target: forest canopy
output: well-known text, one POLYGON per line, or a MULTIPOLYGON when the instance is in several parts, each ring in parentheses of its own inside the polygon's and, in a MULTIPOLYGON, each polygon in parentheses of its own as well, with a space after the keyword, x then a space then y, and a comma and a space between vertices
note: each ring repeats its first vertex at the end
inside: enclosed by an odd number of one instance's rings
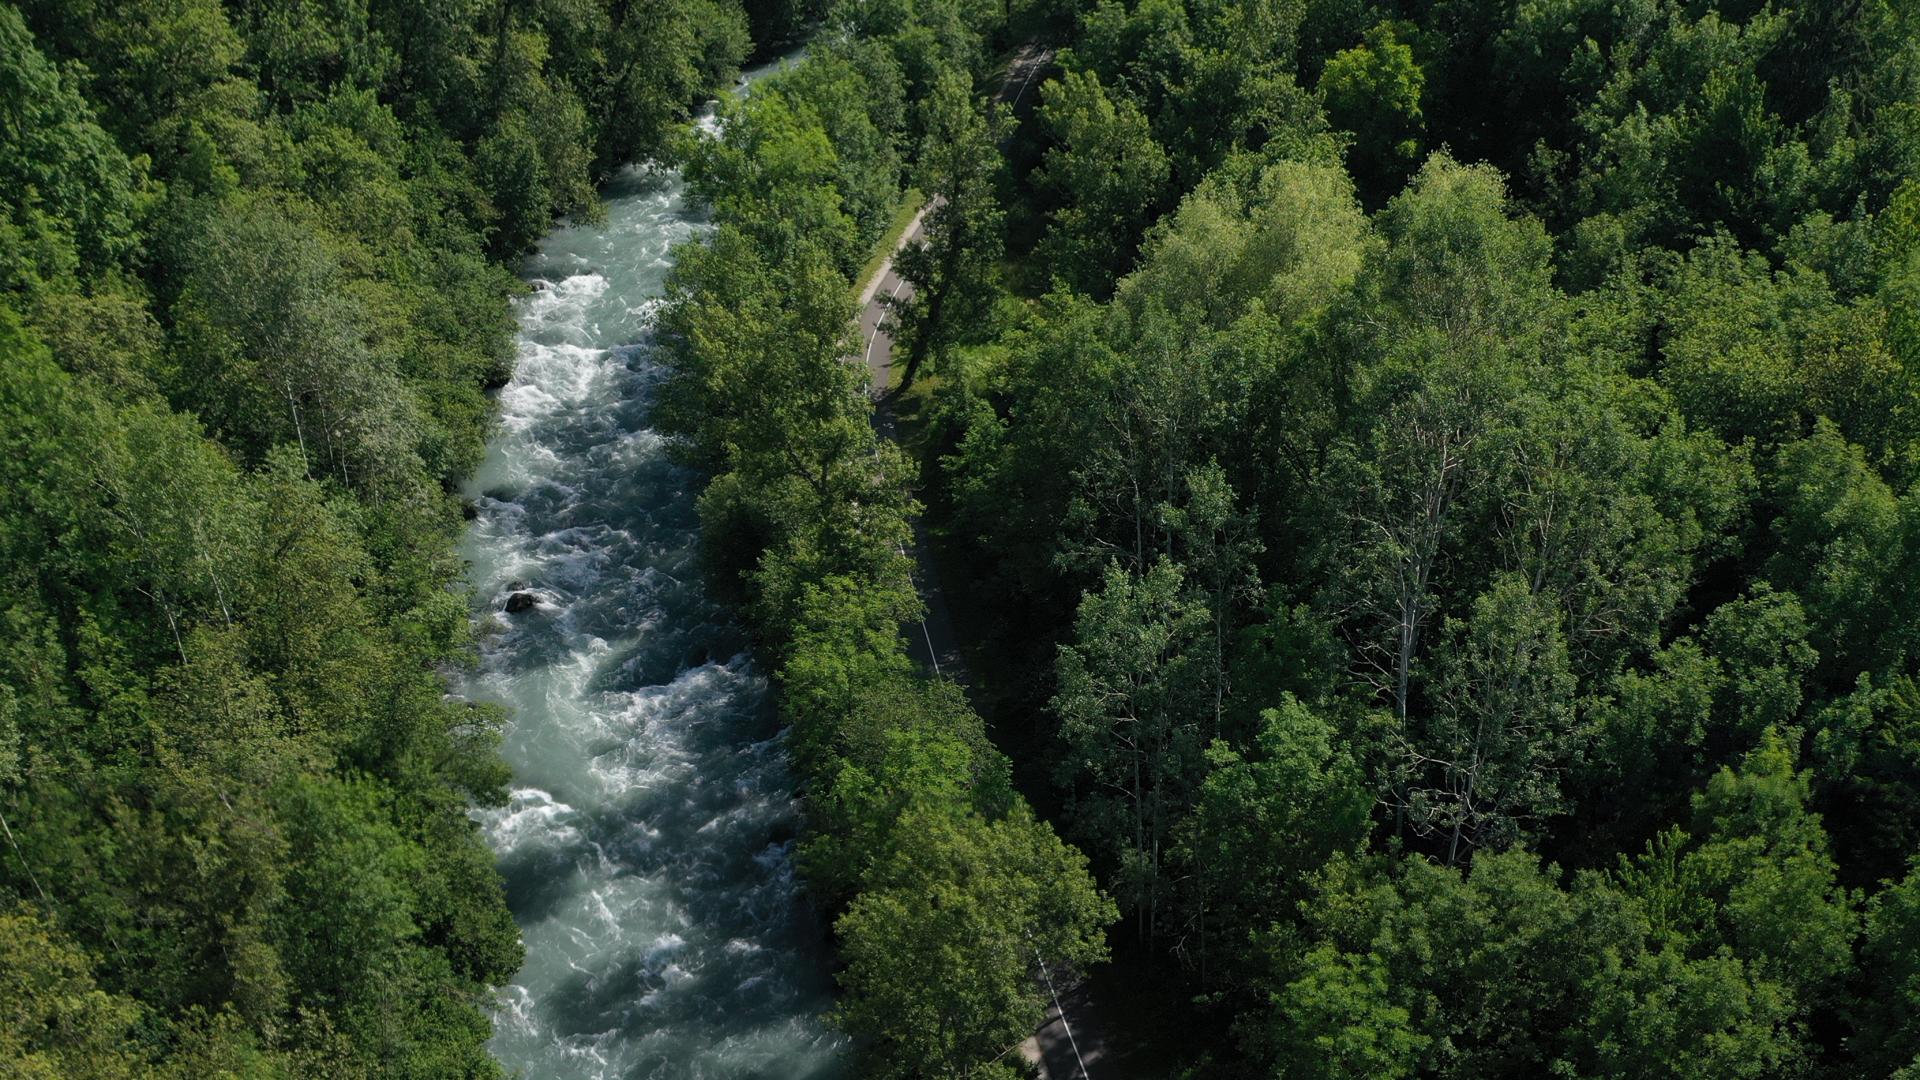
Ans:
POLYGON ((1128 962, 1177 984, 1162 996, 1212 1044, 1168 1055, 1200 1076, 1884 1076, 1920 1068, 1912 938, 1897 913, 1920 881, 1920 743, 1910 719, 1916 640, 1914 263, 1920 186, 1920 27, 1901 4, 1305 0, 1257 4, 1100 0, 1061 18, 1059 68, 1010 158, 1008 252, 994 319, 934 352, 919 450, 946 580, 977 634, 988 724, 1119 903, 1128 962))
MULTIPOLYGON (((502 1071, 486 1052, 492 991, 518 969, 522 950, 494 865, 467 811, 505 798, 498 711, 450 699, 443 674, 474 651, 462 568, 452 546, 464 521, 454 486, 477 462, 493 411, 485 392, 510 374, 512 261, 560 215, 593 216, 597 182, 622 165, 660 155, 696 105, 714 96, 751 49, 749 12, 712 0, 514 5, 465 0, 359 3, 28 0, 0 5, 0 533, 0 1071, 34 1076, 495 1076, 502 1071)), ((788 35, 803 15, 759 4, 753 19, 788 35)))
POLYGON ((1242 1077, 1915 1077, 1920 1071, 1920 13, 1898 0, 980 0, 396 2, 0 2, 0 878, 0 1054, 35 1076, 493 1076, 486 1005, 522 950, 468 809, 504 797, 498 712, 449 699, 444 674, 475 650, 457 555, 458 481, 476 465, 510 358, 511 263, 559 217, 595 215, 598 183, 634 160, 678 163, 713 227, 680 250, 654 342, 666 373, 652 420, 699 475, 705 571, 755 631, 808 811, 798 863, 834 932, 839 1024, 865 1077, 1006 1077, 1045 1009, 1048 979, 1108 967, 1158 1015, 1133 1032, 1160 1075, 1242 1077), (875 412, 855 356, 854 297, 890 226, 920 205, 926 230, 894 264, 913 291, 887 311, 901 377, 875 412), (967 686, 917 670, 900 637, 925 614, 915 572, 940 580, 973 677, 967 686), (718 109, 716 138, 686 131, 748 56, 805 36, 808 59, 718 109), (1018 47, 1050 50, 1031 90, 1000 92, 1018 47))

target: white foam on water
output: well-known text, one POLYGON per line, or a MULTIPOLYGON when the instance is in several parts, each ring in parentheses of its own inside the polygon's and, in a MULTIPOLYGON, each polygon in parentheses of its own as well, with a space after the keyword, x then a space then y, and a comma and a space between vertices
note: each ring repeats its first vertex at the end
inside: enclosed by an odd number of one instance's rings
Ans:
POLYGON ((822 1080, 840 1076, 844 1045, 821 1018, 831 1003, 820 921, 807 907, 790 859, 797 808, 765 677, 755 668, 738 624, 702 591, 692 477, 676 466, 645 415, 661 376, 648 342, 674 245, 699 234, 702 216, 683 205, 678 177, 629 170, 611 185, 605 222, 557 230, 528 265, 530 291, 517 302, 519 368, 500 394, 500 427, 467 490, 478 513, 462 544, 478 603, 493 625, 465 693, 512 708, 502 750, 516 777, 506 805, 474 814, 496 854, 526 946, 526 965, 497 998, 493 1050, 509 1068, 536 1080, 649 1078, 822 1080), (522 591, 534 599, 532 609, 506 615, 506 598, 522 591))
POLYGON ((531 844, 552 849, 569 846, 580 841, 580 832, 567 821, 573 814, 572 808, 556 801, 546 792, 531 787, 511 790, 507 806, 480 811, 478 815, 492 847, 497 851, 510 852, 531 844))

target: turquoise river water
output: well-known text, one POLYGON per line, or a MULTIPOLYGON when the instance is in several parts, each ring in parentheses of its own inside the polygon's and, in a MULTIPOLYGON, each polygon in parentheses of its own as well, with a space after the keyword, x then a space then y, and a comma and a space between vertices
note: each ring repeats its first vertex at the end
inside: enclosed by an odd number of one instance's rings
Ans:
POLYGON ((625 1080, 656 1077, 695 1080, 824 1080, 842 1075, 843 1042, 821 1019, 831 1002, 822 925, 806 904, 791 863, 797 804, 764 673, 757 669, 740 625, 704 592, 696 556, 695 478, 672 462, 647 417, 659 373, 647 340, 674 246, 705 228, 673 172, 624 174, 606 192, 606 220, 554 231, 525 268, 534 290, 518 304, 518 372, 500 394, 501 424, 469 489, 479 512, 462 545, 483 616, 500 622, 464 692, 512 709, 503 749, 515 777, 509 806, 480 813, 526 945, 526 963, 495 1011, 495 1055, 531 1080, 625 1080), (530 593, 536 605, 515 615, 502 610, 514 592, 530 593))

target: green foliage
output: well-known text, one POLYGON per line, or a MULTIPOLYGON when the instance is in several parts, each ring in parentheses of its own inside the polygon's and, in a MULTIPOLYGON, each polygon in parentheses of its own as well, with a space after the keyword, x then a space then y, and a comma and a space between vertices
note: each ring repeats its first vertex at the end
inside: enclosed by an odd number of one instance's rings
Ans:
POLYGON ((573 92, 582 96, 591 115, 594 168, 603 172, 656 155, 667 143, 676 121, 685 117, 687 108, 726 86, 754 43, 767 44, 768 37, 748 37, 747 14, 731 3, 708 0, 680 0, 672 3, 605 5, 608 14, 580 29, 578 48, 582 58, 599 61, 592 75, 573 80, 573 92))
POLYGON ((1835 830, 1835 851, 1844 881, 1870 888, 1900 875, 1920 845, 1914 816, 1905 812, 1920 783, 1920 691, 1910 677, 1894 676, 1877 685, 1873 677, 1863 674, 1853 692, 1832 702, 1815 715, 1813 746, 1818 801, 1828 819, 1846 826, 1835 830))
POLYGON ((1161 900, 1169 887, 1162 866, 1172 842, 1172 827, 1192 801, 1204 771, 1208 731, 1198 720, 1207 706, 1197 651, 1206 620, 1205 609, 1186 594, 1179 567, 1163 559, 1138 578, 1112 564, 1099 591, 1086 594, 1076 621, 1074 643, 1060 648, 1057 692, 1050 706, 1060 717, 1069 766, 1062 779, 1072 794, 1076 827, 1105 862, 1117 895, 1149 938, 1155 934, 1161 900))
POLYGON ((1503 573, 1475 602, 1466 623, 1450 622, 1432 663, 1437 670, 1430 693, 1433 709, 1412 739, 1406 813, 1414 832, 1447 834, 1447 863, 1458 862, 1470 847, 1501 849, 1511 845, 1534 822, 1562 809, 1555 767, 1572 756, 1576 745, 1571 701, 1574 685, 1559 615, 1549 599, 1535 595, 1521 576, 1503 573))
POLYGON ((96 1080, 143 1075, 139 1059, 124 1046, 140 1016, 135 1002, 100 991, 93 980, 89 957, 28 908, 0 916, 0 1002, 0 1047, 16 1074, 24 1078, 96 1080))
POLYGON ((802 863, 838 922, 845 1025, 874 1075, 993 1075, 1038 1014, 1038 973, 1096 962, 1113 911, 1085 862, 1032 817, 1012 778, 1057 777, 1062 829, 1083 839, 1173 997, 1189 998, 1215 1068, 1281 1076, 1892 1076, 1916 1070, 1914 503, 1920 323, 1920 40, 1909 5, 1728 0, 887 2, 835 4, 808 62, 721 106, 718 139, 673 136, 748 54, 817 14, 805 4, 678 0, 647 4, 28 2, 0 9, 0 487, 0 802, 16 840, 0 856, 3 999, 0 1052, 45 1075, 487 1074, 482 989, 512 969, 519 946, 463 807, 501 794, 494 716, 444 702, 437 672, 465 652, 448 486, 475 463, 505 353, 505 268, 560 213, 594 213, 593 180, 672 147, 718 226, 682 252, 658 338, 670 372, 657 419, 709 478, 700 504, 710 565, 769 651, 811 814, 802 863), (876 435, 849 344, 849 284, 909 179, 933 195, 925 238, 899 261, 916 294, 891 314, 910 374, 937 373, 921 462, 876 435), (954 597, 1010 643, 983 718, 953 686, 916 675, 898 635, 921 611, 907 552, 918 481, 971 579, 954 597), (980 97, 1016 25, 1061 35, 1060 69, 1027 133, 980 97), (1036 760, 1008 762, 986 732, 1017 736, 1036 760))
POLYGON ((1895 1013, 1902 959, 1866 950, 1859 919, 1910 867, 1912 781, 1914 384, 1920 34, 1903 5, 1564 0, 1239 5, 1145 0, 1084 6, 1010 211, 1012 252, 1031 252, 1080 292, 1034 297, 981 354, 1006 358, 948 397, 933 503, 971 571, 974 616, 1033 640, 996 679, 996 727, 1022 730, 1036 710, 1052 715, 1047 758, 1074 829, 1125 906, 1151 962, 1173 961, 1194 1022, 1236 1029, 1247 1075, 1887 1075, 1914 1063, 1895 1013), (1284 729, 1312 751, 1273 749, 1280 703, 1284 729), (1143 232, 1126 210, 1174 206, 1143 232))
POLYGON ((1402 191, 1382 210, 1377 223, 1389 246, 1377 266, 1388 308, 1421 330, 1440 333, 1446 345, 1463 349, 1497 348, 1527 341, 1534 322, 1550 302, 1550 239, 1538 221, 1516 212, 1503 178, 1491 168, 1461 164, 1442 152, 1430 157, 1402 191))
POLYGON ((1282 1035, 1288 1065, 1283 1075, 1311 1080, 1347 1080, 1360 1077, 1399 1078, 1413 1075, 1418 1054, 1428 1045, 1428 1037, 1412 1029, 1408 1012, 1389 1001, 1385 966, 1376 955, 1348 956, 1324 944, 1305 958, 1303 973, 1286 987, 1276 1003, 1286 1018, 1282 1035))
POLYGON ((520 963, 519 937, 468 809, 505 797, 506 770, 494 752, 501 715, 446 700, 445 671, 469 656, 467 604, 458 589, 456 482, 477 462, 493 409, 483 392, 508 375, 512 271, 492 256, 517 255, 560 213, 594 213, 596 174, 663 150, 666 136, 747 52, 742 12, 726 3, 691 2, 648 29, 622 5, 156 0, 116 4, 27 2, 0 11, 0 479, 11 493, 0 519, 0 813, 9 827, 0 873, 0 971, 7 979, 0 1054, 35 1076, 490 1076, 488 996, 520 963))
POLYGON ((800 862, 818 896, 835 912, 843 994, 833 1017, 858 1045, 863 1076, 1015 1076, 1007 1055, 1043 1015, 1044 974, 1063 979, 1105 957, 1104 928, 1116 915, 1078 852, 1061 842, 1014 791, 1009 766, 957 685, 915 672, 900 637, 922 614, 911 561, 914 468, 897 447, 876 432, 851 338, 850 278, 898 197, 904 171, 935 196, 924 241, 899 260, 919 294, 891 314, 917 361, 983 335, 1000 245, 998 115, 980 111, 965 61, 981 44, 950 8, 841 8, 868 40, 829 39, 819 53, 722 110, 719 138, 686 147, 693 189, 711 204, 717 228, 680 249, 658 328, 668 371, 655 421, 708 476, 700 502, 709 572, 742 602, 774 667, 810 814, 800 862), (899 154, 909 125, 922 136, 906 170, 899 154), (925 90, 911 126, 905 101, 925 90))
POLYGON ((1920 1028, 1916 1028, 1920 1001, 1920 870, 1915 870, 1877 896, 1869 909, 1862 965, 1870 984, 1855 1006, 1856 1033, 1850 1041, 1865 1069, 1898 1075, 1920 1061, 1920 1028))
POLYGON ((1822 419, 1811 436, 1782 448, 1775 472, 1780 513, 1771 526, 1779 543, 1768 568, 1772 581, 1801 597, 1811 616, 1810 641, 1831 672, 1832 685, 1842 686, 1862 672, 1884 669, 1910 648, 1906 596, 1911 578, 1904 506, 1866 462, 1861 447, 1847 442, 1832 423, 1822 419))
POLYGON ((388 492, 420 473, 420 461, 412 452, 417 422, 408 394, 391 371, 381 369, 366 343, 367 316, 342 289, 337 264, 319 243, 314 230, 270 204, 258 203, 222 211, 194 257, 176 312, 178 332, 188 356, 169 395, 175 402, 200 402, 206 420, 252 460, 258 461, 270 447, 290 443, 299 449, 304 470, 333 475, 346 485, 388 492))
POLYGON ((1141 268, 1127 278, 1122 294, 1152 300, 1222 327, 1248 314, 1255 301, 1289 327, 1315 323, 1358 275, 1370 241, 1368 225, 1355 201, 1350 180, 1335 167, 1281 160, 1263 169, 1254 185, 1244 189, 1223 175, 1203 183, 1148 238, 1141 268))
POLYGON ((1605 1026, 1594 1050, 1601 1075, 1632 1076, 1651 1070, 1685 1076, 1761 1077, 1804 1068, 1804 1048, 1792 1037, 1789 1002, 1776 986, 1755 983, 1739 960, 1723 952, 1693 960, 1671 949, 1655 953, 1601 988, 1594 999, 1594 1016, 1605 1026))
POLYGON ((1337 743, 1334 727, 1289 695, 1278 708, 1264 711, 1247 757, 1223 740, 1215 740, 1207 751, 1208 772, 1189 815, 1180 823, 1181 857, 1198 878, 1197 927, 1199 963, 1229 968, 1244 966, 1243 945, 1234 937, 1269 913, 1288 911, 1310 896, 1312 875, 1334 855, 1355 850, 1364 839, 1373 799, 1351 754, 1337 743))
POLYGON ((815 805, 817 834, 804 854, 811 878, 829 896, 846 896, 921 839, 903 825, 907 811, 914 808, 958 819, 976 815, 989 821, 1005 814, 1013 803, 1006 762, 988 742, 982 724, 952 684, 921 682, 900 672, 860 692, 845 708, 833 755, 822 767, 831 778, 815 805))
POLYGON ((1125 97, 1116 105, 1104 91, 1096 74, 1071 72, 1044 87, 1040 117, 1056 145, 1049 150, 1036 183, 1066 205, 1056 214, 1041 255, 1058 278, 1083 291, 1102 296, 1128 264, 1138 237, 1156 214, 1168 176, 1168 164, 1138 107, 1125 97))
POLYGON ((1705 901, 1718 906, 1717 923, 1689 924, 1688 916, 1704 909, 1669 903, 1663 909, 1675 915, 1668 929, 1723 942, 1760 977, 1775 980, 1791 988, 1803 1005, 1819 1004, 1849 967, 1855 919, 1844 892, 1834 885, 1834 869, 1821 819, 1807 810, 1809 777, 1794 768, 1793 752, 1771 731, 1736 771, 1723 768, 1693 800, 1695 846, 1681 858, 1681 871, 1690 885, 1688 906, 1705 901))
POLYGON ((1478 854, 1465 876, 1417 857, 1332 861, 1321 876, 1318 898, 1304 908, 1320 943, 1287 962, 1285 989, 1275 995, 1272 1028, 1251 1027, 1245 1034, 1279 1052, 1282 1075, 1639 1075, 1650 1069, 1690 1076, 1762 1076, 1801 1066, 1812 1050, 1800 1021, 1833 990, 1832 978, 1849 964, 1854 921, 1845 893, 1835 888, 1820 820, 1805 811, 1805 782, 1782 743, 1772 737, 1736 770, 1722 770, 1696 798, 1694 833, 1669 832, 1611 878, 1586 873, 1565 884, 1557 870, 1522 852, 1478 854))
POLYGON ((836 923, 848 967, 839 976, 846 993, 837 1015, 842 1025, 879 1041, 870 1063, 876 1077, 974 1077, 1037 1027, 1048 999, 1034 973, 1039 967, 1079 968, 1105 957, 1101 928, 1114 917, 1112 904, 1093 888, 1082 857, 1022 810, 994 822, 908 808, 898 827, 914 839, 871 873, 871 885, 836 923))
POLYGON ((80 273, 95 277, 115 266, 134 244, 133 220, 136 174, 127 158, 97 122, 94 107, 79 93, 73 74, 60 72, 38 49, 21 15, 10 6, 0 9, 0 126, 8 133, 0 152, 0 190, 4 190, 5 217, 0 223, 0 251, 6 252, 0 271, 0 290, 32 292, 80 273))
POLYGON ((1426 78, 1410 46, 1400 40, 1392 23, 1382 23, 1367 30, 1360 44, 1329 57, 1322 69, 1318 84, 1331 125, 1352 133, 1352 168, 1361 175, 1391 180, 1403 175, 1420 157, 1423 116, 1421 101, 1426 78))
POLYGON ((1564 1073, 1576 1051, 1560 1018, 1579 1015, 1584 982, 1601 976, 1604 962, 1596 944, 1617 949, 1631 941, 1631 924, 1610 900, 1589 887, 1563 890, 1556 869, 1525 853, 1481 853, 1465 876, 1422 859, 1335 860, 1327 866, 1309 917, 1322 941, 1289 964, 1266 1025, 1246 1032, 1256 1043, 1271 1039, 1284 1064, 1282 1074, 1310 1076, 1411 1075, 1471 1076, 1564 1073), (1340 1056, 1324 1064, 1314 1060, 1315 1046, 1324 1046, 1340 1056))
MULTIPOLYGON (((321 1032, 295 1023, 303 1015, 332 1027, 338 1055, 455 1057, 486 1070, 480 994, 518 965, 518 943, 483 850, 462 813, 467 797, 498 798, 502 779, 487 738, 462 735, 431 667, 451 654, 380 619, 367 582, 383 573, 323 485, 307 478, 292 447, 275 452, 257 473, 241 473, 189 418, 150 401, 121 407, 52 365, 45 351, 15 329, 8 343, 4 403, 23 442, 12 465, 38 474, 5 519, 8 545, 65 535, 77 557, 42 561, 6 611, 25 633, 0 666, 21 753, 6 796, 18 846, 6 871, 10 888, 51 905, 109 949, 100 978, 147 1009, 167 1059, 194 1059, 193 1008, 229 1013, 238 1027, 215 1038, 219 1046, 258 1045, 281 1057, 315 1051, 321 1032), (366 774, 353 822, 327 820, 300 795, 346 767, 366 774), (354 860, 383 868, 384 883, 330 859, 315 838, 359 844, 354 860), (355 906, 393 895, 376 919, 355 906), (361 934, 353 947, 326 935, 361 934), (71 670, 61 653, 88 659, 71 670)), ((438 616, 456 627, 465 617, 458 605, 438 616)))
POLYGON ((720 121, 730 134, 726 140, 707 140, 693 149, 688 170, 695 190, 715 206, 716 212, 739 229, 767 230, 765 235, 752 235, 757 250, 785 253, 802 243, 829 252, 842 276, 860 253, 856 223, 845 213, 836 181, 841 172, 827 128, 803 104, 777 93, 755 95, 721 113, 720 121))
POLYGON ((932 199, 924 221, 924 239, 909 242, 893 259, 897 274, 915 287, 911 297, 892 300, 888 317, 907 354, 900 389, 910 386, 925 361, 946 356, 955 345, 978 338, 990 327, 996 267, 1002 251, 1004 216, 997 191, 1003 161, 996 145, 1007 121, 1004 107, 993 104, 983 111, 973 96, 969 79, 961 72, 947 72, 935 83, 922 111, 923 140, 918 154, 916 186, 932 199))
POLYGON ((870 245, 892 220, 902 175, 905 131, 910 117, 899 60, 878 41, 849 40, 827 43, 809 54, 809 62, 757 88, 751 101, 773 93, 790 94, 795 102, 815 114, 831 148, 836 170, 833 183, 841 195, 842 210, 852 219, 861 245, 870 245))
POLYGON ((1773 274, 1763 259, 1719 239, 1692 251, 1673 285, 1662 376, 1683 409, 1734 441, 1748 437, 1765 446, 1808 435, 1815 417, 1825 416, 1880 461, 1905 453, 1910 440, 1912 385, 1884 343, 1882 317, 1875 305, 1837 300, 1824 275, 1807 271, 1773 274))
POLYGON ((1315 101, 1295 82, 1298 37, 1304 13, 1298 0, 1274 0, 1252 4, 1188 3, 1153 0, 1130 5, 1109 0, 1082 7, 1078 32, 1060 60, 1068 72, 1096 75, 1108 94, 1133 101, 1152 127, 1152 139, 1165 153, 1177 185, 1188 188, 1237 151, 1264 149, 1331 159, 1337 150, 1315 101))

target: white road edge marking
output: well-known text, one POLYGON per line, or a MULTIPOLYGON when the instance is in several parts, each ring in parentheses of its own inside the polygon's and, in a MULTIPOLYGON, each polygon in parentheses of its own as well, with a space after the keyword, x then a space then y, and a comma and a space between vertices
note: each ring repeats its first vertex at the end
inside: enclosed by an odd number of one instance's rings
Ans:
MULTIPOLYGON (((871 355, 881 324, 885 317, 883 312, 880 319, 876 320, 874 330, 870 333, 866 349, 863 355, 863 367, 871 376, 873 372, 871 365, 871 355)), ((897 279, 896 285, 889 295, 889 299, 897 297, 901 289, 906 283, 904 279, 897 279)), ((884 389, 876 386, 874 389, 884 393, 884 389)))

